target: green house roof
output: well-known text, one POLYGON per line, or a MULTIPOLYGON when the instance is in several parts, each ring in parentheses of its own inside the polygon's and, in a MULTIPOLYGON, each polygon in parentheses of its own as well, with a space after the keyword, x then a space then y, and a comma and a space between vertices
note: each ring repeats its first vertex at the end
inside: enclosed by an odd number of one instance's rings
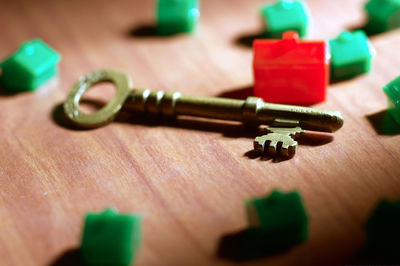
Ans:
POLYGON ((33 90, 37 88, 45 82, 56 75, 58 72, 58 63, 62 57, 59 54, 45 43, 39 39, 35 39, 31 41, 23 43, 18 50, 3 62, 0 65, 2 72, 1 82, 6 89, 16 92, 18 91, 33 90))
POLYGON ((39 39, 34 40, 29 42, 23 43, 18 51, 4 62, 4 65, 7 65, 7 63, 11 63, 16 64, 23 70, 28 72, 33 75, 39 75, 44 72, 50 67, 53 66, 59 62, 61 58, 59 54, 45 43, 39 39))
POLYGON ((400 0, 370 0, 366 5, 365 7, 367 11, 370 16, 378 18, 384 21, 385 21, 390 18, 389 17, 395 13, 395 12, 400 10, 400 0))
POLYGON ((365 60, 365 58, 372 58, 375 52, 370 43, 366 35, 363 31, 359 30, 354 32, 343 32, 335 39, 329 41, 331 51, 332 61, 332 65, 342 65, 347 63, 351 63, 355 61, 361 60, 365 60))
MULTIPOLYGON (((279 33, 283 33, 284 31, 293 30, 297 31, 301 38, 305 36, 309 25, 310 17, 308 10, 304 2, 298 1, 281 0, 273 4, 268 4, 262 7, 261 14, 264 19, 267 30, 270 34, 279 33)), ((274 37, 280 37, 279 35, 274 37)))
POLYGON ((398 77, 383 87, 383 90, 386 94, 392 101, 396 106, 400 106, 400 76, 398 77))

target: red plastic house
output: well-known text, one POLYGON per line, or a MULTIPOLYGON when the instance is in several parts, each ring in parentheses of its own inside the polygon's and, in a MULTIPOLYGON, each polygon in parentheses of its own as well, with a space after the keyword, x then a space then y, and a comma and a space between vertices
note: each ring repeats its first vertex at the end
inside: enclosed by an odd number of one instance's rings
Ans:
POLYGON ((284 33, 282 40, 271 40, 266 39, 254 41, 253 48, 254 55, 253 64, 255 84, 254 85, 254 96, 260 97, 268 102, 294 104, 310 104, 324 101, 326 96, 326 90, 329 80, 329 63, 330 55, 328 46, 325 41, 309 41, 299 40, 297 32, 289 31, 284 33))

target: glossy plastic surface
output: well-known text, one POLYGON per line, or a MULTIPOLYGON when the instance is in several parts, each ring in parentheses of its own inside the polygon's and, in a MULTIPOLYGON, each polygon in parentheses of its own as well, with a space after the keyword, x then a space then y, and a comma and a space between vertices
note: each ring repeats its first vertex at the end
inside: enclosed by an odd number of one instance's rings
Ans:
POLYGON ((296 192, 284 193, 274 190, 268 197, 256 198, 246 202, 246 206, 249 214, 249 222, 251 227, 257 228, 265 233, 272 233, 281 232, 280 237, 276 241, 292 242, 295 240, 303 240, 307 239, 307 229, 308 219, 299 194, 296 192))
POLYGON ((246 260, 266 256, 274 253, 281 252, 307 239, 308 237, 308 219, 299 195, 297 192, 283 193, 274 190, 269 197, 253 199, 246 202, 246 206, 249 216, 249 227, 237 233, 228 235, 222 239, 219 252, 222 256, 229 257, 235 260, 246 260))
POLYGON ((140 245, 142 240, 141 223, 141 217, 130 214, 119 214, 113 209, 107 209, 101 214, 90 213, 86 216, 81 248, 81 253, 84 263, 88 265, 129 265, 131 264, 140 245))
POLYGON ((0 66, 2 70, 2 75, 0 80, 4 88, 11 92, 28 91, 34 90, 36 89, 50 79, 58 74, 58 64, 61 58, 59 54, 45 43, 39 39, 36 39, 29 42, 23 43, 17 52, 16 52, 4 61, 0 66))
POLYGON ((374 34, 383 32, 394 29, 400 27, 400 0, 371 0, 366 3, 365 8, 367 12, 368 18, 368 22, 366 26, 366 31, 370 34, 374 34))
POLYGON ((395 79, 385 86, 384 85, 383 90, 387 96, 388 104, 388 111, 392 116, 396 122, 400 125, 400 76, 395 79))
POLYGON ((157 30, 158 34, 163 35, 169 35, 186 32, 190 33, 194 31, 198 20, 200 15, 199 6, 199 0, 158 0, 157 17, 158 21, 157 30))
POLYGON ((273 4, 264 5, 261 10, 261 14, 265 24, 266 29, 266 33, 268 37, 277 38, 281 38, 283 33, 286 31, 292 30, 298 32, 299 36, 302 37, 306 36, 310 23, 310 17, 307 6, 304 2, 300 1, 281 0, 273 4))
POLYGON ((260 97, 268 102, 294 104, 311 104, 324 101, 326 96, 326 90, 329 80, 329 65, 330 53, 326 42, 322 41, 309 41, 299 40, 298 35, 294 32, 290 31, 284 33, 283 40, 255 40, 253 46, 253 53, 254 87, 253 92, 254 96, 260 97))
POLYGON ((353 77, 360 74, 369 72, 371 68, 371 62, 375 52, 366 35, 363 31, 359 30, 354 32, 343 32, 335 39, 329 41, 331 56, 331 80, 341 80, 353 77))

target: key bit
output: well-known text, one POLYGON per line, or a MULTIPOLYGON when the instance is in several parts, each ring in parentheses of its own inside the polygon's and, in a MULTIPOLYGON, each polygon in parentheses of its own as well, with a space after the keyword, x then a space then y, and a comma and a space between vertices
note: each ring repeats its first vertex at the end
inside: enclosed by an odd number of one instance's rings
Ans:
POLYGON ((185 96, 178 92, 151 91, 146 89, 133 89, 132 82, 126 74, 113 70, 99 70, 80 78, 72 89, 64 104, 64 110, 67 117, 76 125, 83 128, 95 128, 111 122, 123 107, 133 111, 156 114, 175 117, 181 115, 227 120, 239 121, 249 125, 270 125, 267 129, 267 134, 256 138, 254 142, 254 148, 272 154, 279 153, 284 156, 293 156, 297 149, 297 142, 294 140, 306 130, 310 130, 326 132, 333 132, 341 128, 343 124, 343 118, 339 111, 318 110, 313 108, 278 104, 265 103, 261 98, 249 97, 245 100, 213 97, 201 97, 185 96), (79 108, 80 101, 84 93, 95 84, 104 81, 112 81, 116 87, 115 97, 105 106, 96 112, 89 114, 83 113, 79 108))
POLYGON ((271 154, 275 154, 276 152, 280 151, 281 155, 288 157, 292 157, 296 153, 298 144, 295 139, 305 132, 299 127, 290 128, 270 127, 266 127, 267 134, 260 136, 255 138, 254 143, 254 149, 271 154))

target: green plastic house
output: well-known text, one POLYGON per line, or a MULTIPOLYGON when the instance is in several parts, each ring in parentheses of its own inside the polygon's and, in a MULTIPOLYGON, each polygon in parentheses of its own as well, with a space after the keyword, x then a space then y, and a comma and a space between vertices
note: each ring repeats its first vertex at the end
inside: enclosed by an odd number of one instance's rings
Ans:
POLYGON ((367 222, 366 226, 367 236, 367 246, 371 251, 384 256, 385 257, 396 258, 398 263, 400 256, 400 201, 396 202, 392 202, 384 200, 380 203, 367 222))
POLYGON ((257 198, 246 202, 246 206, 247 210, 250 227, 257 228, 265 233, 276 234, 279 236, 275 241, 286 241, 289 243, 299 242, 307 239, 307 225, 308 221, 306 213, 301 201, 300 195, 296 192, 292 192, 285 194, 275 190, 271 193, 269 197, 257 198))
POLYGON ((400 125, 400 76, 395 79, 385 86, 384 85, 383 90, 387 97, 388 105, 388 111, 392 116, 396 122, 400 125))
POLYGON ((352 32, 343 32, 335 39, 329 41, 331 56, 331 80, 341 80, 353 77, 360 74, 369 72, 371 68, 371 61, 375 54, 375 51, 364 32, 360 30, 352 32))
POLYGON ((368 18, 368 22, 366 26, 366 31, 370 34, 374 34, 383 32, 394 29, 400 27, 400 0, 371 0, 366 3, 365 8, 367 12, 368 18))
POLYGON ((0 68, 2 69, 2 74, 0 81, 5 90, 12 92, 29 91, 37 89, 39 87, 47 81, 58 74, 58 64, 61 58, 59 54, 45 43, 39 39, 36 39, 29 42, 23 43, 17 52, 15 53, 0 64, 0 68))
POLYGON ((261 12, 262 17, 266 28, 266 36, 272 38, 276 38, 280 39, 285 31, 297 31, 300 37, 305 37, 308 31, 309 26, 310 22, 310 17, 307 6, 304 2, 295 0, 294 1, 288 0, 281 0, 273 4, 269 4, 262 7, 261 12))
POLYGON ((283 193, 275 190, 267 197, 253 199, 246 202, 246 207, 248 215, 249 228, 242 232, 242 237, 248 238, 249 243, 246 244, 250 248, 244 252, 258 256, 265 254, 286 249, 294 245, 304 241, 308 238, 308 219, 299 194, 297 192, 283 193))
POLYGON ((118 214, 116 210, 112 209, 107 209, 101 214, 90 213, 86 216, 81 247, 80 251, 82 256, 83 262, 88 265, 130 265, 132 262, 142 241, 141 222, 141 217, 130 214, 118 214))
POLYGON ((200 14, 199 9, 199 4, 198 0, 158 0, 157 18, 158 18, 157 30, 158 34, 163 35, 170 35, 180 33, 190 33, 194 31, 196 27, 200 14))
POLYGON ((283 193, 275 190, 267 197, 251 199, 245 202, 249 223, 249 227, 238 232, 226 235, 221 239, 218 252, 218 256, 237 261, 242 261, 259 258, 287 250, 296 244, 305 241, 308 237, 308 219, 300 197, 297 192, 283 193))

